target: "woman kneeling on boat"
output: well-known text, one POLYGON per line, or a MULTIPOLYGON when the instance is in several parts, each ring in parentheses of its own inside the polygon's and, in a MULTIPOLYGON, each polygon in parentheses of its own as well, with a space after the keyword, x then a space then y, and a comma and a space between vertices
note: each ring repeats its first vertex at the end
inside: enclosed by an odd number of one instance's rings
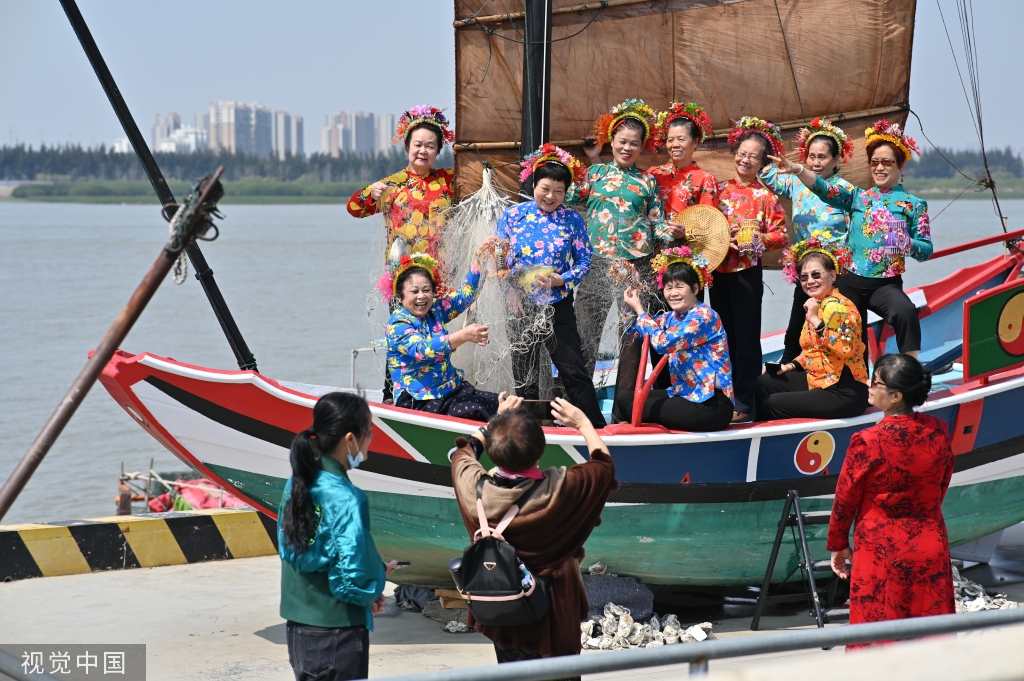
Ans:
POLYGON ((462 286, 448 295, 440 295, 437 261, 425 254, 402 255, 390 264, 380 286, 386 299, 393 296, 400 304, 391 315, 387 327, 387 363, 397 406, 486 422, 497 411, 499 397, 493 393, 476 390, 451 363, 451 353, 461 345, 470 341, 484 347, 488 341, 488 326, 474 323, 449 334, 444 325, 466 310, 477 296, 480 279, 479 261, 497 239, 492 237, 481 246, 462 286))
POLYGON ((953 580, 950 565, 948 536, 941 507, 955 466, 946 420, 913 412, 926 401, 931 385, 931 376, 911 355, 885 355, 875 364, 870 391, 870 403, 886 414, 878 424, 853 434, 839 475, 832 507, 827 544, 835 574, 850 581, 850 624, 955 613, 953 580), (854 550, 850 549, 849 530, 854 525, 854 550), (852 556, 852 571, 845 561, 852 556))
MULTIPOLYGON (((899 351, 916 357, 920 351, 921 329, 916 307, 903 290, 903 275, 906 255, 920 261, 928 260, 933 250, 926 202, 907 193, 901 185, 903 169, 912 152, 918 152, 915 140, 902 132, 899 125, 881 119, 865 131, 865 139, 874 187, 864 190, 825 180, 800 164, 795 164, 782 157, 771 157, 779 172, 795 174, 815 194, 828 204, 849 212, 851 219, 848 241, 853 260, 851 271, 841 278, 839 287, 843 294, 855 304, 865 322, 868 310, 875 312, 895 330, 899 351)), ((861 334, 867 342, 866 322, 861 334)))
POLYGON ((755 387, 754 419, 758 421, 793 418, 847 418, 861 415, 868 406, 867 369, 865 361, 865 346, 861 337, 861 317, 855 306, 834 287, 838 274, 850 264, 849 249, 834 244, 815 231, 810 238, 795 245, 784 253, 784 273, 790 281, 798 281, 808 297, 804 305, 805 320, 800 337, 801 352, 792 362, 783 364, 776 372, 768 370, 758 378, 755 387))
MULTIPOLYGON (((671 312, 655 316, 646 313, 637 290, 632 288, 625 290, 623 301, 637 314, 636 329, 640 336, 650 336, 652 349, 669 356, 671 384, 667 390, 653 390, 645 401, 643 409, 643 421, 658 423, 674 430, 707 432, 724 429, 732 422, 734 408, 732 374, 727 339, 719 315, 710 307, 696 298, 705 286, 711 286, 711 273, 703 256, 694 254, 687 246, 666 250, 651 261, 671 312)), ((622 414, 631 414, 635 395, 631 390, 616 395, 622 414)))
POLYGON ((372 436, 372 417, 366 400, 354 394, 336 392, 323 395, 314 406, 312 426, 294 436, 290 454, 292 474, 285 486, 278 517, 279 554, 282 560, 280 615, 287 621, 286 635, 289 660, 297 681, 309 679, 339 680, 368 678, 369 631, 373 629, 373 613, 383 612, 386 577, 396 568, 396 562, 382 563, 370 533, 367 495, 350 481, 348 472, 364 462, 372 436))

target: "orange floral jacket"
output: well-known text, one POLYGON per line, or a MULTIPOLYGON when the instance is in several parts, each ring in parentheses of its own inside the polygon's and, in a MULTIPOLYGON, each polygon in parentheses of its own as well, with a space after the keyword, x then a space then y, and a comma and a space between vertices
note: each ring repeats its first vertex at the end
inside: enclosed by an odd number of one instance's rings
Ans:
POLYGON ((794 359, 807 371, 808 388, 824 389, 838 382, 844 366, 848 366, 856 380, 867 384, 869 378, 865 358, 865 346, 862 339, 862 321, 855 305, 835 289, 831 294, 822 300, 818 317, 824 322, 818 328, 814 328, 806 320, 800 336, 801 354, 794 359))

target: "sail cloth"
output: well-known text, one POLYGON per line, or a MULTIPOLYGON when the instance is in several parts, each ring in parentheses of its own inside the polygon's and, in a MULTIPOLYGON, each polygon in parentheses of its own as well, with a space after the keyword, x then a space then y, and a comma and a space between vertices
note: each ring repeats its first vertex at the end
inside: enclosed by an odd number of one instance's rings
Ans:
MULTIPOLYGON (((609 0, 605 3, 585 2, 595 9, 579 9, 581 0, 553 0, 551 60, 550 140, 583 158, 580 143, 600 114, 627 98, 640 97, 657 110, 665 109, 671 100, 694 101, 706 108, 716 132, 694 155, 697 163, 723 180, 735 175, 726 134, 733 120, 750 114, 783 124, 787 148, 796 151, 795 137, 801 124, 817 116, 831 115, 855 143, 855 158, 841 171, 844 177, 865 188, 870 181, 863 144, 864 130, 880 117, 905 124, 916 0, 609 0)), ((501 187, 517 192, 523 68, 523 0, 456 0, 456 192, 459 198, 479 189, 484 161, 496 167, 495 180, 501 187)), ((639 167, 669 162, 666 156, 641 155, 639 167)))

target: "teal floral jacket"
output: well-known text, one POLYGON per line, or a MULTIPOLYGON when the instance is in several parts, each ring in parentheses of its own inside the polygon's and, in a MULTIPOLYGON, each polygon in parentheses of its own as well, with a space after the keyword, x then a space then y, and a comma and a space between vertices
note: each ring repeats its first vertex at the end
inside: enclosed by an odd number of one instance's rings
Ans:
POLYGON ((919 261, 926 261, 934 253, 926 202, 907 193, 900 184, 888 190, 873 187, 867 190, 856 187, 848 188, 818 177, 812 189, 813 193, 830 205, 851 213, 851 225, 848 234, 848 244, 853 254, 853 273, 870 278, 886 278, 901 275, 905 270, 905 256, 909 255, 919 261), (890 233, 889 220, 905 221, 905 231, 890 233))
POLYGON ((480 277, 478 265, 474 262, 462 286, 446 296, 437 299, 425 317, 421 320, 401 306, 392 313, 387 326, 387 364, 396 398, 402 392, 407 392, 413 400, 443 399, 464 381, 463 373, 452 365, 449 335, 444 325, 466 310, 477 296, 480 277))
POLYGON ((585 219, 594 255, 611 259, 615 258, 634 259, 653 253, 655 241, 667 243, 672 239, 664 219, 663 208, 657 181, 648 173, 634 166, 624 169, 615 162, 592 164, 588 170, 586 183, 572 185, 566 195, 565 204, 585 207, 585 219))
POLYGON ((714 394, 716 381, 727 397, 734 402, 734 395, 731 364, 725 332, 718 314, 705 303, 697 302, 683 317, 672 311, 655 317, 645 313, 638 315, 636 322, 636 331, 642 336, 651 336, 651 347, 662 354, 669 354, 669 368, 671 376, 671 386, 667 391, 669 395, 682 397, 691 402, 699 403, 711 398, 714 394))
MULTIPOLYGON (((849 213, 843 209, 826 203, 805 186, 797 177, 791 174, 779 174, 774 166, 768 165, 760 174, 761 182, 778 196, 790 199, 792 203, 792 222, 794 234, 794 243, 808 239, 813 231, 828 231, 835 237, 845 237, 848 231, 850 220, 849 213)), ((854 191, 855 186, 841 177, 833 176, 830 180, 835 184, 854 191)))

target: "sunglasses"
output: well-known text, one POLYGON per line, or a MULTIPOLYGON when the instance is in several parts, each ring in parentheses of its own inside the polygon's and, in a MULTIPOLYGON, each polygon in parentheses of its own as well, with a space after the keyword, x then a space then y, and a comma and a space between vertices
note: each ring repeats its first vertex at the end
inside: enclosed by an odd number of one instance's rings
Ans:
POLYGON ((869 162, 869 166, 873 168, 879 166, 887 168, 891 167, 897 164, 895 159, 871 159, 869 162))
POLYGON ((801 274, 799 277, 800 282, 806 282, 810 279, 817 281, 823 277, 823 272, 819 271, 813 271, 807 274, 801 274))

